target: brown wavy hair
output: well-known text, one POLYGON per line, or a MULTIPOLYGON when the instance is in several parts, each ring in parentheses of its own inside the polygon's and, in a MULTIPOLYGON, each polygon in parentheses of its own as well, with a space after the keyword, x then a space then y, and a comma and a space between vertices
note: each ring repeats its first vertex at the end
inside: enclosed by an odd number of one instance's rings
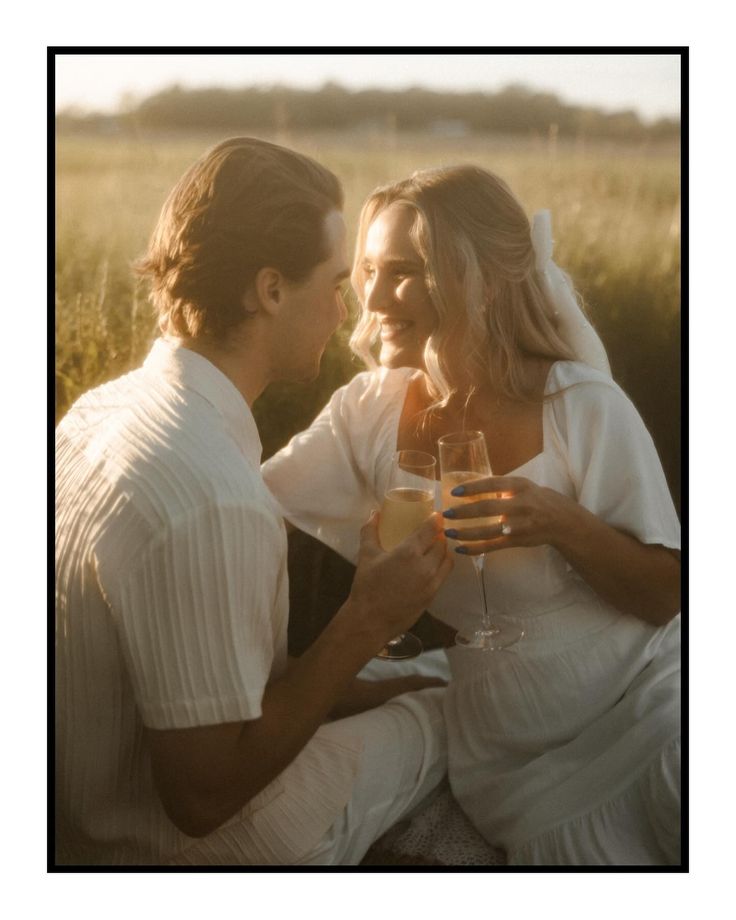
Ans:
MULTIPOLYGON (((360 218, 352 282, 360 301, 365 283, 362 266, 367 230, 380 212, 393 203, 404 205, 415 213, 411 239, 423 262, 428 293, 437 314, 437 324, 424 347, 424 365, 437 406, 444 406, 456 393, 467 396, 468 374, 473 382, 470 393, 483 381, 489 382, 495 392, 514 399, 531 399, 523 358, 530 355, 558 361, 574 357, 558 331, 555 310, 535 270, 530 223, 521 205, 503 180, 478 166, 464 165, 418 171, 407 179, 376 189, 364 204, 360 218), (460 372, 448 359, 448 353, 468 356, 460 372)), ((371 351, 379 332, 377 319, 364 308, 351 338, 351 349, 371 367, 378 365, 371 351)))
POLYGON ((165 202, 145 256, 135 266, 138 273, 151 279, 151 297, 162 330, 193 338, 208 336, 220 340, 247 317, 242 298, 262 267, 275 268, 294 284, 305 280, 316 265, 329 257, 324 232, 324 219, 331 210, 342 210, 344 198, 341 185, 335 174, 308 157, 275 144, 248 137, 234 137, 219 144, 207 152, 181 178, 165 202))

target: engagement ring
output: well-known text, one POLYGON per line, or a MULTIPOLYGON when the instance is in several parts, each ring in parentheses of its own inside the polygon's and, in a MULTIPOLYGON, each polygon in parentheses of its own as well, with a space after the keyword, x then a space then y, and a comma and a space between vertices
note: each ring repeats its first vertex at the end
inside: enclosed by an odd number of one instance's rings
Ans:
POLYGON ((510 535, 512 529, 510 524, 508 523, 503 523, 501 529, 502 534, 506 536, 510 535))

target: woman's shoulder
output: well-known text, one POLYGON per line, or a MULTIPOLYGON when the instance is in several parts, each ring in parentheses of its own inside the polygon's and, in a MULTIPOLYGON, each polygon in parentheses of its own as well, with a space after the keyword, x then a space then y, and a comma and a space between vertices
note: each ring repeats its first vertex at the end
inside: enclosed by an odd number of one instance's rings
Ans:
POLYGON ((643 422, 633 402, 625 392, 611 377, 578 361, 558 361, 551 368, 545 392, 548 399, 547 405, 553 424, 567 441, 574 431, 583 437, 589 437, 594 430, 602 430, 602 425, 612 430, 626 431, 645 430, 643 422))
POLYGON ((561 360, 553 363, 550 368, 546 390, 547 396, 570 387, 588 384, 597 384, 622 392, 612 378, 580 361, 572 360, 561 360))
POLYGON ((618 384, 609 376, 579 361, 566 360, 555 362, 550 369, 545 389, 545 396, 554 398, 550 399, 550 404, 569 408, 573 407, 579 410, 585 407, 593 409, 614 405, 631 404, 630 399, 618 384))

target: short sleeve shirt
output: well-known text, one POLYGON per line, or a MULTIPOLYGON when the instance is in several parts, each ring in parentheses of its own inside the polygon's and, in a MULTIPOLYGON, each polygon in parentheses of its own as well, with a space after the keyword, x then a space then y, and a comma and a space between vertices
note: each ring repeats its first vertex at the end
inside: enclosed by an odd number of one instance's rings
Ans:
POLYGON ((56 530, 57 599, 56 670, 58 825, 61 860, 142 863, 165 861, 187 842, 166 817, 155 793, 142 728, 183 728, 258 718, 265 684, 285 668, 288 610, 285 533, 280 512, 260 476, 261 445, 250 408, 230 380, 202 356, 159 339, 142 368, 83 396, 57 427, 56 530))

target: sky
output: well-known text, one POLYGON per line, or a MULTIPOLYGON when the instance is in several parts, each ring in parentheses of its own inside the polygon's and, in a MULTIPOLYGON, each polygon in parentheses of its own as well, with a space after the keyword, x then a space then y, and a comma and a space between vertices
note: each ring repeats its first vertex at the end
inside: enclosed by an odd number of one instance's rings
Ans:
POLYGON ((72 106, 87 111, 115 111, 126 94, 141 98, 176 83, 185 88, 209 86, 238 87, 279 83, 304 88, 317 88, 330 79, 350 89, 373 87, 398 89, 411 86, 458 91, 473 90, 496 92, 511 83, 522 83, 533 89, 553 92, 569 103, 591 105, 610 111, 633 108, 644 120, 680 115, 680 57, 673 54, 455 54, 443 55, 416 53, 412 54, 159 54, 57 54, 56 59, 56 111, 72 106))

